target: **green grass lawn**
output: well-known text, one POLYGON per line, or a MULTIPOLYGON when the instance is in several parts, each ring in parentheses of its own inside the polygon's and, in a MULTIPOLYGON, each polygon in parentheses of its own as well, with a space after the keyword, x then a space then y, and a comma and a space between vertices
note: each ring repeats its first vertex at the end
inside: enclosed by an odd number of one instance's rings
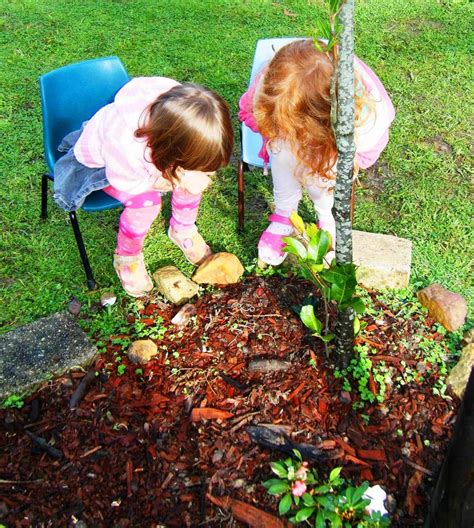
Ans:
MULTIPOLYGON (((112 54, 119 56, 132 76, 163 75, 207 85, 222 94, 230 104, 237 132, 237 102, 247 83, 256 40, 276 36, 312 36, 315 18, 323 14, 317 2, 298 0, 85 0, 73 3, 62 0, 4 0, 0 16, 0 133, 0 171, 3 182, 0 192, 0 295, 2 332, 64 308, 72 297, 97 299, 99 293, 87 293, 83 271, 67 215, 50 203, 50 218, 40 223, 40 177, 44 169, 38 75, 69 63, 112 54)), ((357 2, 356 52, 378 73, 398 110, 389 145, 375 170, 362 176, 362 187, 358 189, 355 222, 356 229, 393 234, 413 240, 414 248, 412 281, 419 286, 437 281, 467 297, 473 306, 472 195, 472 160, 469 145, 472 134, 472 42, 473 4, 466 0, 361 0, 357 2)), ((271 201, 270 181, 257 172, 249 175, 247 189, 248 211, 246 232, 239 236, 236 231, 236 179, 234 166, 223 170, 217 184, 206 194, 199 219, 201 231, 214 249, 235 252, 247 266, 255 262, 257 237, 264 228, 271 201)), ((105 289, 121 290, 112 265, 119 210, 98 214, 78 213, 96 280, 105 289)), ((166 237, 165 226, 169 215, 169 201, 147 240, 145 252, 151 270, 171 261, 188 274, 192 271, 177 249, 166 237)), ((309 207, 304 207, 304 216, 309 219, 309 207)))

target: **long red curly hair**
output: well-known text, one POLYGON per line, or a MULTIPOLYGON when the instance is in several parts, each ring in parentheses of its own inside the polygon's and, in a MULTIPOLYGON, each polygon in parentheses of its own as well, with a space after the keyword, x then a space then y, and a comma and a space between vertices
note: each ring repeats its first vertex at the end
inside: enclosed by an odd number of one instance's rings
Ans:
MULTIPOLYGON (((337 151, 335 138, 331 123, 331 107, 330 84, 334 69, 333 64, 328 54, 317 50, 312 39, 304 39, 295 41, 279 49, 269 64, 255 95, 254 116, 260 132, 271 141, 279 139, 287 141, 297 160, 310 170, 311 174, 331 179, 336 177, 331 171, 337 159, 337 151)), ((356 96, 356 123, 358 118, 363 101, 356 96)))

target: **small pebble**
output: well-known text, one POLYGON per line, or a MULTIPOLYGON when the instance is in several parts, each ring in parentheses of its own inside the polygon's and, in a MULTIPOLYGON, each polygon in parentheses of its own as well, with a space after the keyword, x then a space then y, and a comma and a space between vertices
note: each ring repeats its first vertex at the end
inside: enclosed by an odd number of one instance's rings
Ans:
POLYGON ((217 449, 214 453, 212 457, 212 461, 214 464, 219 462, 223 457, 223 453, 221 450, 217 449))
POLYGON ((101 304, 103 307, 112 306, 114 305, 117 299, 116 295, 110 292, 105 292, 107 293, 102 294, 100 300, 101 304))
POLYGON ((387 509, 389 513, 391 513, 395 512, 397 505, 396 499, 395 498, 392 494, 388 494, 386 499, 385 502, 385 506, 387 509))
POLYGON ((191 318, 196 314, 196 308, 194 304, 185 304, 176 314, 171 321, 172 324, 182 327, 186 326, 191 318))
POLYGON ((71 299, 68 309, 71 314, 76 316, 79 315, 79 314, 81 310, 81 304, 75 297, 71 299))
POLYGON ((344 403, 351 403, 352 400, 351 397, 350 393, 346 391, 341 391, 340 396, 340 400, 344 403))
POLYGON ((424 362, 420 361, 416 364, 416 369, 418 373, 423 374, 426 372, 426 365, 424 362))

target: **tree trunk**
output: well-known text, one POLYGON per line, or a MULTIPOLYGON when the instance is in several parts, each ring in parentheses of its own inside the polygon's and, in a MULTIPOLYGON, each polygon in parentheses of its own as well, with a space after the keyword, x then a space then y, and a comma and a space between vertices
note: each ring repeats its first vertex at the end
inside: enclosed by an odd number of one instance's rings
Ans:
MULTIPOLYGON (((337 120, 335 130, 338 155, 336 185, 333 212, 336 223, 336 259, 338 264, 352 263, 352 243, 351 200, 354 157, 355 152, 354 131, 354 0, 346 0, 341 9, 339 17, 342 24, 337 65, 337 120)), ((351 308, 339 311, 335 332, 336 338, 336 351, 343 366, 347 365, 352 354, 354 334, 353 326, 354 318, 354 313, 351 308)))

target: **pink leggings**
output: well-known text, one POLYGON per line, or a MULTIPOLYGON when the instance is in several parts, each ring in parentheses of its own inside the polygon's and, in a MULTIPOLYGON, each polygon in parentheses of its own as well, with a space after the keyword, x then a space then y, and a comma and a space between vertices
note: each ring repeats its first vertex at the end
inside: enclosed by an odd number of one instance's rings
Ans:
MULTIPOLYGON (((151 191, 138 195, 132 195, 109 186, 102 190, 124 204, 124 209, 120 217, 116 251, 118 255, 130 256, 139 254, 142 250, 145 238, 153 222, 161 211, 161 193, 157 191, 151 191)), ((176 231, 193 227, 196 221, 202 194, 192 194, 182 189, 175 189, 172 194, 172 213, 170 224, 176 231)))

